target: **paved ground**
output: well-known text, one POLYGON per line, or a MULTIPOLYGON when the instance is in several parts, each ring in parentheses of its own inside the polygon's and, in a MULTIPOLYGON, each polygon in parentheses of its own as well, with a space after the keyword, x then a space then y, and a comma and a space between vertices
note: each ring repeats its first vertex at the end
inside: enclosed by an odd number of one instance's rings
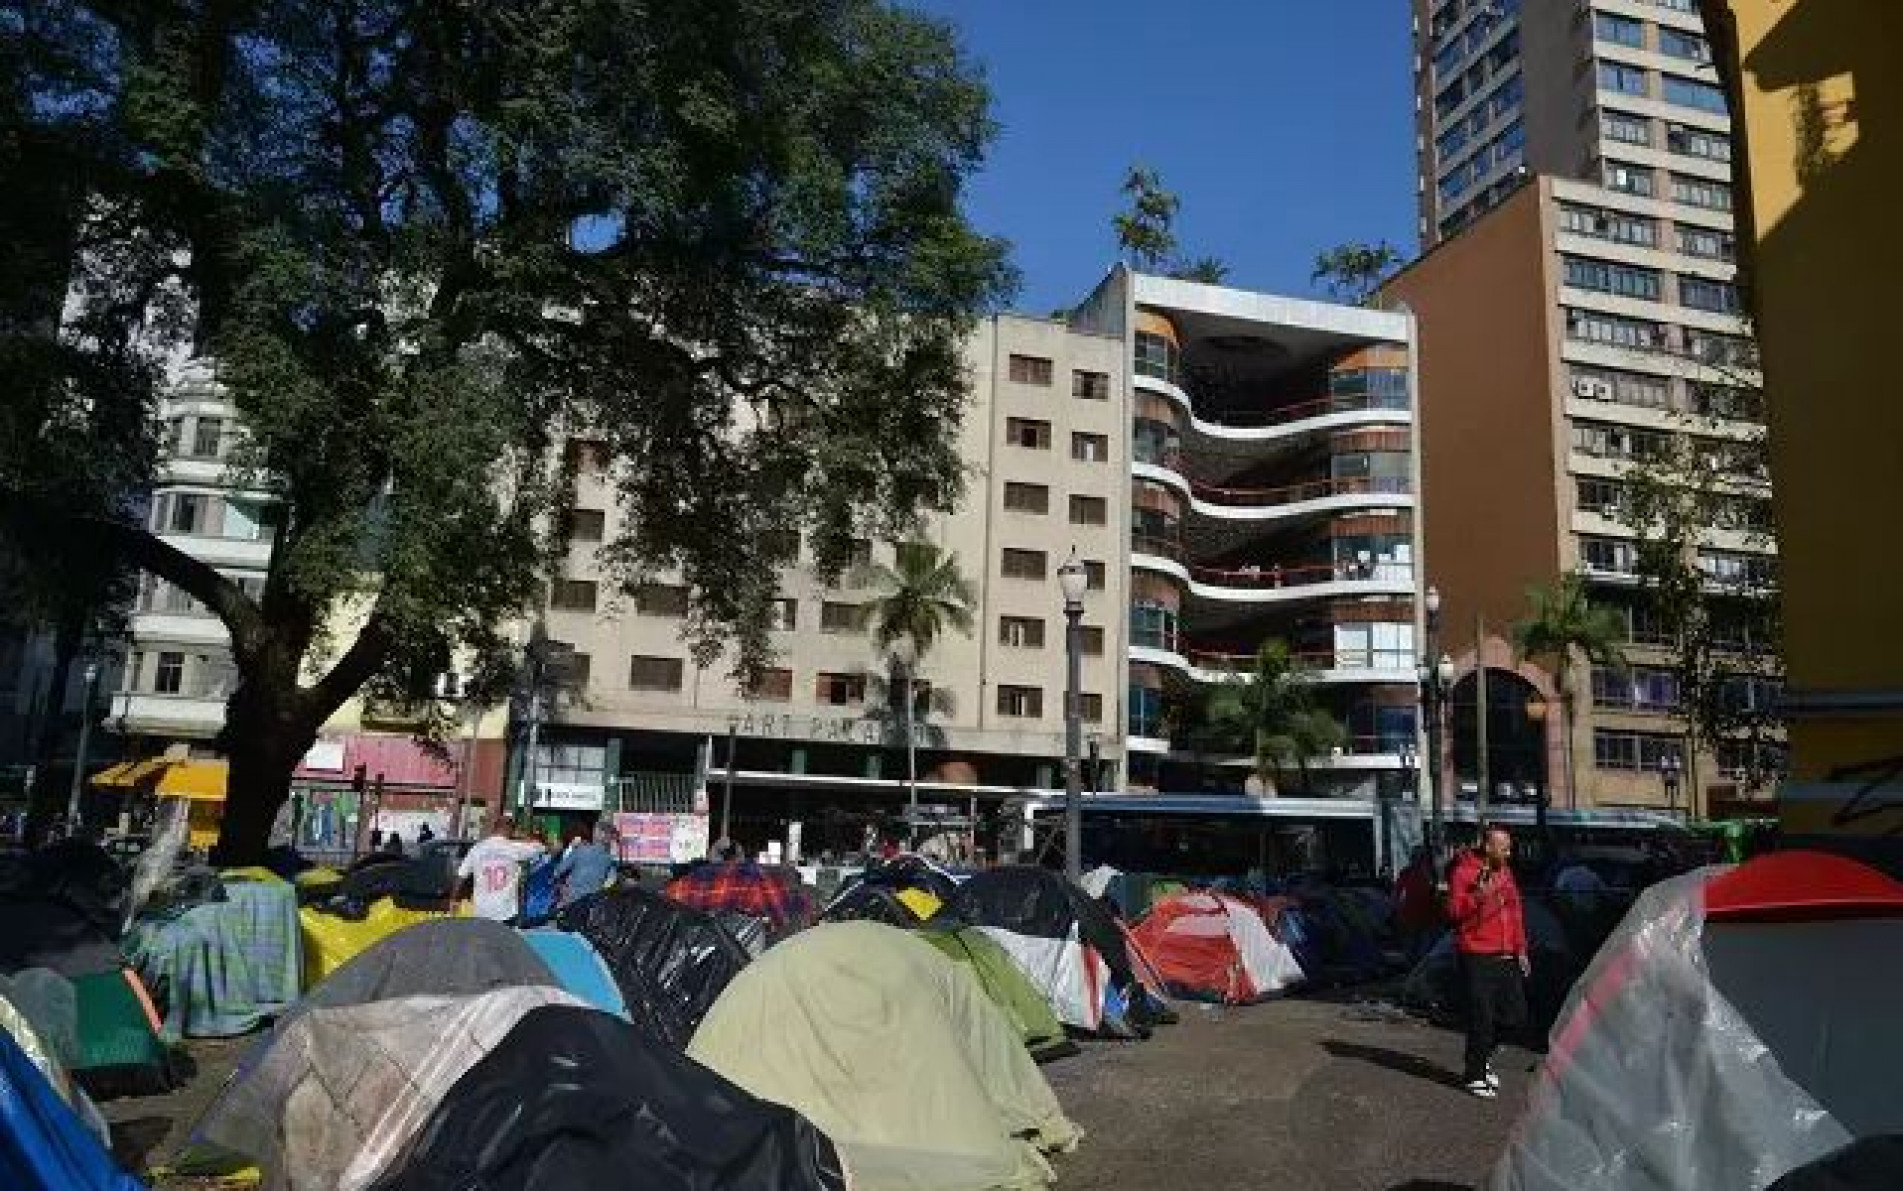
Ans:
POLYGON ((1182 1006, 1182 1024, 1161 1029, 1148 1042, 1086 1045, 1085 1053, 1045 1069, 1069 1113, 1088 1133, 1078 1152, 1059 1158, 1059 1191, 1182 1187, 1205 1191, 1451 1191, 1481 1182, 1500 1151, 1528 1086, 1536 1056, 1511 1048, 1497 1062, 1506 1090, 1496 1103, 1477 1100, 1456 1087, 1461 1039, 1377 1003, 1296 999, 1243 1008, 1182 1006))
MULTIPOLYGON (((1182 1005, 1182 1022, 1138 1043, 1086 1042, 1082 1053, 1044 1068, 1069 1113, 1088 1133, 1079 1152, 1058 1158, 1058 1191, 1112 1191, 1177 1187, 1206 1191, 1453 1191, 1480 1182, 1499 1152, 1529 1082, 1535 1055, 1509 1049, 1498 1064, 1506 1089, 1499 1102, 1479 1102, 1453 1085, 1461 1048, 1458 1035, 1407 1017, 1383 1002, 1347 998, 1293 999, 1244 1008, 1182 1005)), ((105 1106, 123 1160, 135 1170, 169 1162, 195 1117, 216 1094, 251 1039, 192 1044, 199 1074, 188 1086, 167 1096, 115 1101, 105 1106)), ((182 1178, 159 1183, 168 1191, 217 1185, 182 1178)))

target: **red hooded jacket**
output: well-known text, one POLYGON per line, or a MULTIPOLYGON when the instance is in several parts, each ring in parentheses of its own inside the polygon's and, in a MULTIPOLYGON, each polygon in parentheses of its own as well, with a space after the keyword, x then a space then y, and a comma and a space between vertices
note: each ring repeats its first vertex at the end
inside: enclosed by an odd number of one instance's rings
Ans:
POLYGON ((1511 869, 1505 866, 1494 872, 1490 881, 1483 886, 1480 879, 1486 871, 1485 861, 1477 851, 1467 850, 1460 855, 1454 865, 1449 888, 1449 912, 1454 924, 1456 948, 1463 953, 1494 955, 1525 955, 1527 951, 1521 896, 1511 869))

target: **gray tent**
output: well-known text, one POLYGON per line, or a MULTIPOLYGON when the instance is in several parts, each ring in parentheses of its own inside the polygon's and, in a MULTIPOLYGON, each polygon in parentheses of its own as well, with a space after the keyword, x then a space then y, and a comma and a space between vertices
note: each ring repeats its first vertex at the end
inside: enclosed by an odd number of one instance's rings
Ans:
POLYGON ((515 929, 484 918, 438 918, 420 922, 391 934, 347 962, 306 994, 291 1013, 317 1008, 328 1008, 417 995, 452 996, 476 995, 502 988, 529 985, 560 986, 560 982, 515 929))

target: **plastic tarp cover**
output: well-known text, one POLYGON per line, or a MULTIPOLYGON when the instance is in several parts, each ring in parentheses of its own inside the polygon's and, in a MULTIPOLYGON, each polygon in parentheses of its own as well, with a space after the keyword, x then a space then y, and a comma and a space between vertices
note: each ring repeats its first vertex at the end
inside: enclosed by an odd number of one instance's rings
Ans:
POLYGON ((73 978, 79 1027, 78 1054, 69 1069, 74 1078, 94 1096, 105 1097, 127 1094, 153 1094, 173 1087, 174 1073, 170 1057, 159 1037, 157 1020, 149 999, 135 973, 123 967, 114 971, 73 978))
POLYGON ((1155 964, 1171 990, 1180 995, 1232 1004, 1244 1004, 1265 998, 1300 982, 1305 975, 1290 949, 1274 937, 1256 910, 1247 903, 1215 893, 1185 893, 1162 900, 1132 932, 1138 944, 1155 964))
POLYGON ((868 921, 820 925, 772 949, 735 978, 697 1031, 687 1053, 755 1095, 796 1109, 834 1140, 859 1191, 972 1191, 1042 1187, 1054 1178, 1043 1152, 1072 1148, 1080 1137, 1025 1048, 1019 1033, 992 1003, 968 971, 909 933, 868 921))
POLYGON ((249 1158, 259 1166, 266 1191, 351 1191, 368 1186, 386 1170, 453 1085, 476 1062, 493 1050, 527 1011, 546 1005, 579 1005, 574 997, 555 988, 522 986, 469 997, 410 997, 307 1011, 272 1036, 269 1049, 255 1065, 237 1077, 201 1121, 193 1142, 209 1142, 249 1158))
POLYGON ((424 920, 390 935, 353 958, 300 1000, 280 1023, 280 1028, 304 1012, 411 996, 470 996, 507 988, 532 985, 555 986, 556 977, 516 930, 485 919, 434 918, 424 920))
POLYGON ((362 920, 354 920, 309 906, 298 909, 303 949, 303 984, 307 989, 316 985, 351 959, 384 938, 411 925, 451 917, 440 911, 403 909, 388 897, 372 902, 362 920))
POLYGON ((1053 1009, 1011 957, 1000 945, 978 928, 966 927, 953 930, 929 929, 918 932, 918 937, 969 969, 991 1000, 1019 1031, 1026 1046, 1035 1057, 1075 1051, 1053 1009))
POLYGON ((1903 984, 1903 917, 1769 923, 1707 922, 1701 895, 1710 870, 1669 879, 1644 892, 1576 985, 1551 1035, 1549 1055, 1489 1185, 1496 1191, 1545 1191, 1588 1186, 1615 1191, 1657 1191, 1688 1186, 1761 1190, 1791 1170, 1830 1154, 1860 1136, 1903 1131, 1903 1095, 1897 1095, 1897 1071, 1903 1071, 1903 1033, 1894 1026, 1894 990, 1903 984))
POLYGON ((736 974, 750 962, 750 955, 713 916, 682 905, 648 890, 630 886, 612 889, 570 904, 557 918, 561 927, 582 934, 602 957, 621 992, 629 1018, 657 1038, 678 1049, 684 1048, 705 1014, 736 974))
POLYGON ((145 983, 165 1006, 162 1034, 168 1041, 183 1037, 230 1037, 247 1033, 285 1011, 300 995, 302 966, 301 932, 295 889, 269 873, 261 881, 233 873, 225 875, 225 900, 197 905, 178 915, 139 920, 126 940, 125 948, 145 983))
POLYGON ((641 1186, 646 1191, 843 1191, 846 1181, 831 1142, 791 1109, 760 1100, 632 1025, 595 1011, 548 1007, 528 1013, 495 1049, 463 1074, 417 1133, 403 1162, 377 1184, 378 1191, 570 1191, 641 1186))
POLYGON ((625 1000, 606 964, 584 936, 554 929, 542 928, 524 932, 523 938, 545 965, 561 987, 593 1007, 626 1018, 627 1014, 625 1000))
POLYGON ((119 1170, 102 1144, 7 1033, 0 1030, 0 1186, 10 1191, 138 1191, 144 1184, 119 1170))
POLYGON ((72 1066, 79 1054, 79 1027, 77 994, 71 982, 51 969, 28 969, 9 976, 0 976, 0 992, 29 1023, 51 1056, 63 1067, 72 1066))

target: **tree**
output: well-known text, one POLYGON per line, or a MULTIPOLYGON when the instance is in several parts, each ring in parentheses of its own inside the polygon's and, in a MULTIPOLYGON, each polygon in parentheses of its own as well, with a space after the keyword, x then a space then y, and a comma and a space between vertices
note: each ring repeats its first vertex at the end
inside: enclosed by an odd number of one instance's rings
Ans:
POLYGON ((1624 650, 1625 626, 1614 611, 1591 604, 1583 576, 1570 572, 1548 587, 1535 587, 1528 590, 1529 613, 1512 627, 1517 655, 1546 662, 1561 696, 1565 725, 1564 742, 1568 805, 1575 804, 1573 749, 1576 723, 1575 658, 1583 658, 1590 664, 1622 672, 1628 667, 1624 650))
POLYGON ((1342 244, 1317 254, 1310 281, 1324 284, 1329 294, 1337 301, 1357 305, 1367 305, 1378 288, 1403 261, 1402 253, 1391 245, 1383 242, 1376 244, 1342 244))
POLYGON ((231 764, 220 863, 255 861, 295 766, 324 720, 360 689, 417 699, 452 657, 497 650, 567 548, 553 531, 578 469, 598 469, 613 482, 626 529, 600 553, 611 580, 675 570, 693 591, 689 638, 703 664, 731 646, 741 674, 756 675, 771 655, 768 618, 790 528, 805 532, 823 577, 838 574, 856 536, 905 536, 923 513, 953 507, 963 480, 954 443, 966 396, 960 349, 974 318, 1010 290, 1001 246, 976 234, 959 213, 959 193, 991 134, 985 89, 943 24, 866 0, 493 0, 241 0, 205 5, 16 0, 1 68, 8 190, 30 213, 9 251, 34 267, 5 323, 6 349, 53 362, 0 449, 0 530, 20 558, 60 541, 127 562, 179 585, 224 621, 238 674, 220 743, 231 764), (271 569, 258 599, 148 530, 139 498, 152 482, 159 363, 190 349, 209 359, 246 429, 233 470, 273 498, 271 569), (68 378, 101 378, 81 399, 68 378))
POLYGON ((1169 276, 1175 279, 1214 285, 1222 285, 1229 275, 1229 267, 1219 259, 1212 256, 1204 256, 1190 260, 1180 261, 1170 269, 1169 276))
MULTIPOLYGON (((915 843, 917 820, 916 724, 920 711, 915 674, 943 631, 950 629, 969 636, 974 627, 975 588, 959 571, 957 557, 928 544, 903 544, 897 551, 897 567, 878 565, 872 569, 872 581, 879 594, 871 605, 870 624, 875 644, 887 657, 893 677, 873 706, 901 712, 907 761, 908 833, 915 843)), ((950 714, 949 691, 938 706, 950 714)), ((925 710, 928 717, 934 706, 928 701, 925 710)))
POLYGON ((1178 243, 1172 226, 1180 204, 1178 196, 1164 188, 1158 172, 1141 164, 1129 167, 1121 190, 1131 203, 1128 209, 1115 215, 1112 220, 1119 250, 1133 268, 1152 273, 1162 270, 1174 257, 1178 243))
POLYGON ((1280 788, 1282 776, 1290 769, 1298 771, 1303 789, 1310 787, 1309 763, 1347 742, 1346 731, 1329 711, 1315 701, 1312 683, 1281 640, 1264 641, 1249 672, 1213 687, 1208 701, 1208 725, 1214 739, 1252 756, 1257 777, 1280 788))

